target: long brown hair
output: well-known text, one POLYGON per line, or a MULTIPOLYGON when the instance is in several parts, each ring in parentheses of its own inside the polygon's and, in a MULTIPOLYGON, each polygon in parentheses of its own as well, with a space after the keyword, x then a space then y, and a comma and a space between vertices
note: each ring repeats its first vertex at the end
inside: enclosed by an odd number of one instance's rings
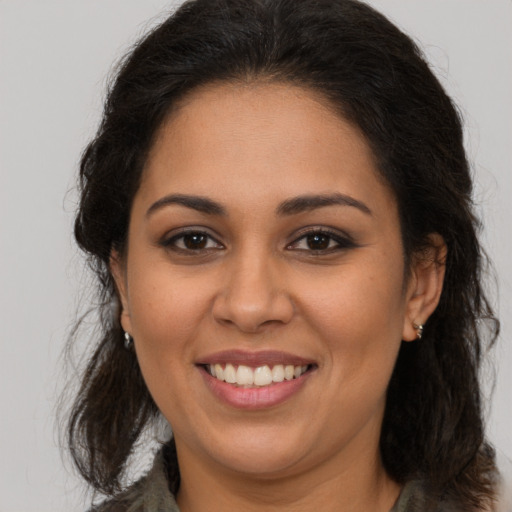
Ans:
POLYGON ((111 249, 124 250, 130 210, 155 132, 178 100, 195 88, 211 82, 262 79, 294 84, 319 91, 348 119, 362 130, 374 151, 381 174, 393 190, 398 204, 406 260, 426 245, 429 233, 440 233, 448 247, 445 284, 439 305, 429 321, 421 343, 403 343, 390 384, 381 438, 381 453, 386 470, 398 483, 421 477, 435 496, 454 496, 465 510, 476 510, 492 497, 493 452, 485 442, 481 406, 479 372, 482 356, 497 335, 498 325, 480 284, 485 261, 477 237, 478 223, 472 208, 472 185, 458 112, 410 38, 369 6, 355 0, 191 0, 141 40, 126 57, 110 87, 101 124, 96 136, 83 153, 80 169, 80 205, 75 224, 75 236, 98 280, 101 334, 83 377, 68 425, 69 446, 80 473, 96 489, 109 495, 117 492, 131 452, 142 431, 159 413, 143 381, 134 353, 124 348, 116 290, 108 268, 111 249))

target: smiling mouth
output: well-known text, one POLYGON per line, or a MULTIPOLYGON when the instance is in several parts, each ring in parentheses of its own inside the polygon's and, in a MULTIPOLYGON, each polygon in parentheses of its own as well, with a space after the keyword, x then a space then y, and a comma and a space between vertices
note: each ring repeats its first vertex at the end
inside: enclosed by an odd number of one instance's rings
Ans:
POLYGON ((231 384, 237 387, 248 388, 255 388, 268 387, 282 382, 295 380, 299 378, 306 373, 312 370, 314 365, 296 365, 288 364, 262 365, 254 368, 246 365, 227 364, 222 364, 219 363, 202 365, 207 373, 217 380, 231 384))

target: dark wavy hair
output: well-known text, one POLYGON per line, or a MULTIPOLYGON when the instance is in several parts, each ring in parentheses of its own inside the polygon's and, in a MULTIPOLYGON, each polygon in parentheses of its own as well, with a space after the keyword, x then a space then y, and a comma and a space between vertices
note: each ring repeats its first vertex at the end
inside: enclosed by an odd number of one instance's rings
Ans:
POLYGON ((81 474, 97 490, 111 496, 120 489, 130 453, 143 431, 159 414, 142 378, 134 352, 124 349, 117 294, 109 268, 110 251, 125 249, 130 210, 155 133, 180 99, 196 88, 216 82, 264 81, 291 84, 321 93, 342 116, 360 128, 373 150, 380 172, 393 191, 398 205, 406 262, 428 244, 428 234, 439 233, 447 244, 446 277, 439 305, 427 323, 422 341, 402 344, 389 387, 380 444, 383 463, 390 476, 400 483, 421 477, 435 496, 456 498, 465 510, 476 510, 493 496, 494 455, 484 436, 479 376, 482 357, 497 336, 498 324, 482 288, 484 257, 477 238, 478 222, 473 211, 471 178, 463 144, 463 135, 458 112, 411 39, 375 10, 356 0, 190 0, 138 43, 121 63, 110 86, 99 130, 81 158, 79 185, 81 196, 74 232, 79 246, 86 252, 99 284, 101 336, 84 372, 70 418, 67 433, 72 456, 81 474))

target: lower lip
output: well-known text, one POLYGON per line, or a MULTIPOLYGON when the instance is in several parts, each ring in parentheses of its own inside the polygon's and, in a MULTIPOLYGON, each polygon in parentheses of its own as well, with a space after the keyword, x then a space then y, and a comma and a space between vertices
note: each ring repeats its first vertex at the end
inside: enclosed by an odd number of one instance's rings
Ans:
POLYGON ((300 377, 295 379, 258 388, 245 388, 236 386, 217 379, 211 376, 203 367, 199 369, 205 381, 207 386, 214 395, 226 404, 239 409, 252 410, 259 410, 268 408, 279 405, 287 400, 297 393, 302 388, 309 378, 312 372, 311 370, 307 372, 300 377))

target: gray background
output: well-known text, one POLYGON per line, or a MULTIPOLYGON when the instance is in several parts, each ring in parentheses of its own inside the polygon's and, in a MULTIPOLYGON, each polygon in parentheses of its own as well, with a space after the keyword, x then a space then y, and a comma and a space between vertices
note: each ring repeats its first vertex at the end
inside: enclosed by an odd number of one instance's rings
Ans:
MULTIPOLYGON (((93 132, 100 116, 105 80, 112 63, 173 4, 165 0, 0 0, 0 407, 0 512, 65 512, 85 509, 84 488, 60 455, 55 420, 58 397, 66 378, 61 352, 80 303, 79 292, 85 283, 83 263, 72 242, 71 226, 76 200, 73 185, 79 154, 93 132)), ((488 416, 488 435, 507 456, 512 458, 512 342, 512 266, 510 262, 512 210, 512 2, 508 0, 372 0, 372 3, 420 41, 441 80, 460 105, 467 124, 467 147, 476 173, 476 199, 485 222, 484 242, 495 263, 500 289, 499 307, 503 330, 496 354, 497 384, 488 416)))

